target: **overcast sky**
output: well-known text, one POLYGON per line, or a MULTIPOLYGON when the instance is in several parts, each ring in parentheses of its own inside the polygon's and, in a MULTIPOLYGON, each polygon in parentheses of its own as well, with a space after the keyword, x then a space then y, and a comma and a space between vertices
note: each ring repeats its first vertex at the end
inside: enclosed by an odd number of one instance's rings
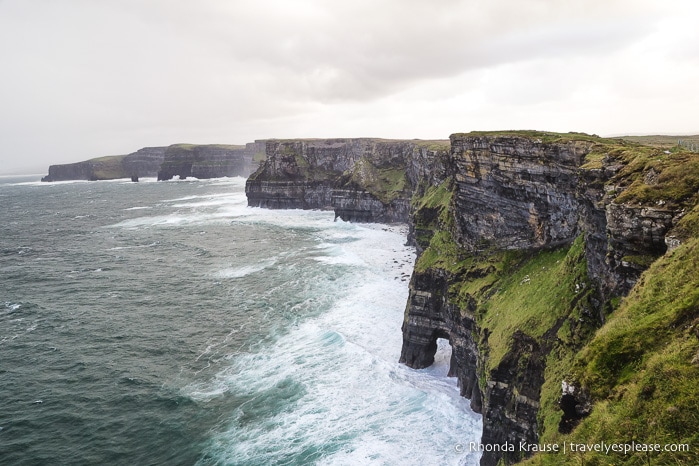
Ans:
POLYGON ((604 135, 664 133, 699 133, 699 2, 693 0, 205 0, 0 0, 0 172, 47 172, 48 164, 73 162, 99 156, 128 153, 142 147, 175 143, 243 143, 262 138, 327 137, 447 138, 451 133, 491 129, 530 129, 589 132, 604 135))

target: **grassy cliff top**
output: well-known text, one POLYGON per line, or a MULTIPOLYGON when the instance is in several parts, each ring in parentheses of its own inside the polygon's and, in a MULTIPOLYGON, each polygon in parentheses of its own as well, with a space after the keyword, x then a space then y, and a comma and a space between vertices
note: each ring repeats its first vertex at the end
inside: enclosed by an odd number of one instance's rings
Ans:
POLYGON ((169 146, 168 145, 168 149, 175 149, 192 150, 197 147, 202 147, 231 150, 245 149, 245 145, 240 145, 218 144, 196 144, 182 143, 173 144, 169 146))
POLYGON ((425 148, 429 150, 433 150, 436 151, 440 150, 449 151, 451 146, 451 142, 449 139, 441 140, 423 140, 415 139, 410 141, 413 142, 419 147, 425 148))
POLYGON ((676 146, 680 140, 686 143, 695 144, 699 144, 699 135, 676 136, 674 135, 646 135, 644 136, 622 136, 619 138, 626 140, 649 146, 661 148, 671 148, 676 146))
POLYGON ((585 141, 597 143, 607 141, 614 142, 614 139, 602 138, 596 135, 591 135, 580 132, 561 133, 544 131, 530 130, 502 130, 498 131, 474 131, 466 133, 453 133, 449 139, 465 137, 516 137, 540 140, 543 143, 550 143, 576 141, 585 141))
POLYGON ((94 158, 87 160, 87 162, 119 162, 125 158, 126 154, 124 155, 119 155, 105 156, 94 158))
POLYGON ((371 142, 398 143, 405 143, 409 142, 421 146, 434 144, 443 145, 448 148, 450 141, 447 139, 432 140, 412 139, 399 139, 370 137, 338 137, 336 138, 300 138, 278 139, 269 139, 266 141, 282 143, 293 142, 322 142, 326 141, 331 143, 351 141, 367 141, 371 142))

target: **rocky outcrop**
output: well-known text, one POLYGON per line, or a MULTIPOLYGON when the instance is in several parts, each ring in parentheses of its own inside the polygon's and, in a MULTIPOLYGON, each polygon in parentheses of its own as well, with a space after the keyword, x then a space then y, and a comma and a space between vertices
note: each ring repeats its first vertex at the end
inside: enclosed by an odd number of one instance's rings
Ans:
POLYGON ((338 217, 348 221, 377 222, 405 222, 408 218, 410 198, 417 184, 424 179, 422 171, 429 171, 429 167, 447 154, 448 146, 445 141, 398 141, 397 140, 366 139, 281 140, 271 140, 267 142, 265 163, 247 180, 246 191, 249 206, 269 208, 332 209, 338 217), (428 161, 418 165, 417 160, 428 161))
POLYGON ((41 181, 47 182, 77 180, 91 180, 95 179, 95 164, 89 161, 87 161, 68 164, 50 165, 47 176, 42 177, 41 181))

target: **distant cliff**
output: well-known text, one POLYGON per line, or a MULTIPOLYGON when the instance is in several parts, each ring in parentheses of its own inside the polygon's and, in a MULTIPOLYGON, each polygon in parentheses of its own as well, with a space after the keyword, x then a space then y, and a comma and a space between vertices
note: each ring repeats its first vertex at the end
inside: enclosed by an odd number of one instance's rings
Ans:
POLYGON ((408 141, 343 140, 269 141, 266 162, 247 182, 249 205, 276 208, 328 208, 342 218, 359 221, 409 221, 409 239, 418 250, 403 326, 402 362, 417 369, 432 365, 439 337, 448 339, 453 349, 449 374, 458 378, 462 395, 470 398, 473 409, 483 414, 482 465, 510 464, 524 460, 527 464, 699 464, 699 419, 693 414, 699 399, 699 212, 699 156, 678 147, 667 151, 626 141, 586 135, 520 131, 454 134, 449 144, 408 141), (643 456, 594 451, 536 454, 540 445, 631 443, 687 443, 693 449, 681 452, 646 452, 643 456))
POLYGON ((51 165, 47 176, 43 177, 42 181, 88 180, 93 181, 125 178, 156 177, 161 180, 166 180, 176 176, 180 177, 211 178, 231 176, 241 176, 246 177, 255 170, 264 159, 265 141, 257 141, 243 146, 178 144, 165 147, 148 147, 127 155, 101 157, 71 164, 51 165))
POLYGON ((192 177, 200 179, 237 176, 246 177, 256 169, 259 163, 259 155, 263 150, 264 142, 249 143, 245 146, 225 145, 203 145, 181 144, 171 145, 166 149, 163 161, 158 172, 158 180, 169 180, 176 176, 182 179, 192 177), (254 160, 257 155, 258 161, 254 160))
POLYGON ((249 205, 277 209, 323 209, 334 210, 337 217, 350 221, 407 222, 412 193, 417 183, 433 170, 439 171, 439 160, 448 154, 449 141, 408 141, 362 138, 358 139, 273 140, 267 141, 266 152, 267 161, 247 180, 246 191, 249 205))
POLYGON ((71 164, 51 165, 47 176, 43 177, 41 181, 54 181, 87 180, 91 181, 127 178, 134 176, 155 177, 164 157, 166 147, 148 147, 127 155, 101 157, 71 164))

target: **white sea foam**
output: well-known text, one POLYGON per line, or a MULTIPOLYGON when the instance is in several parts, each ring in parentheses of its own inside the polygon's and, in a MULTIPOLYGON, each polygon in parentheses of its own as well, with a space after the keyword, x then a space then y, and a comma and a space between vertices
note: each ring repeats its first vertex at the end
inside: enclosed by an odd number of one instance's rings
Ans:
MULTIPOLYGON (((118 228, 134 229, 154 227, 167 227, 191 225, 203 225, 215 223, 226 223, 240 217, 245 217, 251 214, 250 209, 246 207, 246 197, 243 191, 230 193, 206 195, 202 196, 196 195, 161 201, 165 203, 179 202, 175 204, 169 204, 164 208, 172 208, 174 212, 167 214, 162 214, 162 209, 157 210, 158 215, 145 215, 120 222, 110 226, 118 228), (186 200, 197 200, 197 202, 181 203, 186 200)), ((147 210, 144 208, 137 208, 133 207, 125 210, 147 210)))
MULTIPOLYGON (((191 208, 202 207, 206 207, 230 205, 240 205, 247 206, 247 200, 244 196, 227 194, 228 195, 218 195, 204 196, 202 201, 194 202, 173 204, 173 207, 191 208)), ((196 198, 200 198, 198 195, 196 198)))
MULTIPOLYGON (((404 229, 373 225, 324 223, 316 253, 328 253, 323 263, 328 266, 351 263, 355 266, 339 286, 352 288, 350 292, 341 294, 329 311, 302 323, 268 347, 256 352, 233 356, 229 367, 208 383, 189 387, 186 391, 195 400, 204 402, 228 393, 249 398, 231 416, 226 427, 213 438, 208 454, 224 464, 270 464, 295 458, 301 463, 307 457, 317 464, 339 465, 354 464, 453 464, 476 465, 480 459, 477 453, 457 451, 457 446, 477 441, 481 432, 480 416, 470 411, 467 400, 459 396, 456 380, 446 377, 450 351, 448 343, 441 340, 435 366, 418 372, 398 363, 402 339, 400 328, 407 295, 407 283, 394 280, 395 276, 411 272, 414 253, 404 245, 404 229)), ((283 224, 295 218, 297 228, 300 214, 287 212, 274 218, 263 213, 263 220, 283 224)), ((321 216, 306 212, 304 224, 320 226, 321 216)))
POLYGON ((263 270, 272 265, 277 261, 273 259, 268 261, 240 267, 227 268, 219 271, 214 274, 216 278, 241 278, 263 270))
POLYGON ((160 243, 156 241, 152 243, 143 245, 126 246, 114 247, 107 249, 110 250, 120 250, 133 249, 148 248, 157 246, 160 243))
POLYGON ((86 183, 91 183, 87 180, 69 180, 67 181, 57 181, 49 182, 35 181, 12 183, 8 183, 9 186, 39 186, 54 187, 67 184, 86 183))
POLYGON ((4 307, 10 311, 11 312, 16 310, 20 308, 22 304, 9 302, 4 302, 4 307))

